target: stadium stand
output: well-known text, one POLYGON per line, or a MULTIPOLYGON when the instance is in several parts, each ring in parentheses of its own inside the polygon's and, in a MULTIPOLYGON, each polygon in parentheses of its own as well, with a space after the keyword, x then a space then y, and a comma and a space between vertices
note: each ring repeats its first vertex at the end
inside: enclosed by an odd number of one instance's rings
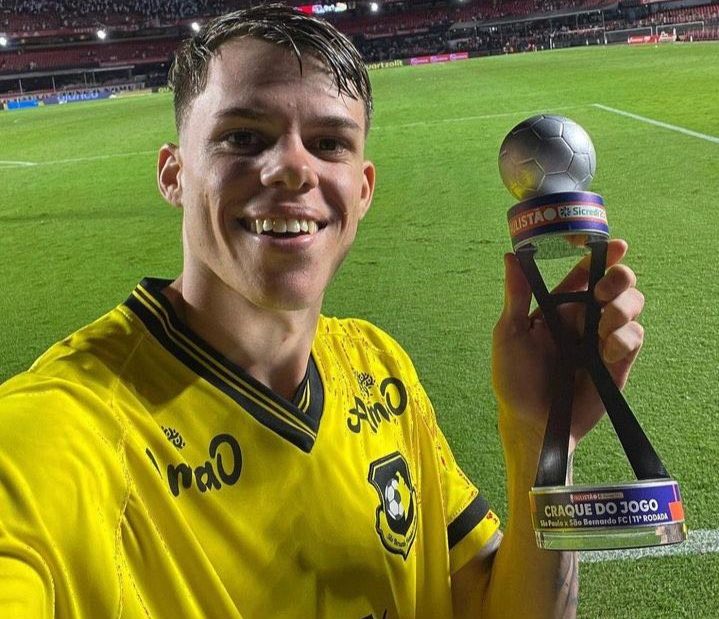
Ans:
POLYGON ((26 72, 41 69, 45 71, 55 69, 89 69, 122 65, 130 63, 138 65, 166 62, 176 47, 176 41, 158 41, 154 40, 150 42, 138 41, 104 45, 84 45, 75 47, 25 51, 21 50, 0 60, 0 71, 26 72))
MULTIPOLYGON (((346 2, 348 11, 324 14, 352 39, 369 63, 457 52, 478 55, 538 50, 575 45, 595 45, 626 41, 632 31, 657 35, 666 30, 682 41, 719 39, 719 0, 613 0, 418 0, 383 0, 379 11, 372 12, 367 1, 346 2)), ((171 55, 180 40, 191 34, 190 23, 252 3, 235 0, 0 0, 0 98, 24 96, 29 92, 54 92, 66 89, 109 87, 116 89, 146 88, 165 84, 171 55), (108 35, 103 41, 96 36, 100 28, 108 35)))

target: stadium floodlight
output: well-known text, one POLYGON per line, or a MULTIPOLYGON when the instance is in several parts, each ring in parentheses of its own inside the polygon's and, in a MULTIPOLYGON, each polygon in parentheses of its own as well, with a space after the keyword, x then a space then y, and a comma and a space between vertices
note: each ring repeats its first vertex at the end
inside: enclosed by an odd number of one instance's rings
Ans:
POLYGON ((0 36, 0 46, 2 47, 6 47, 8 44, 8 39, 4 36, 0 36))
POLYGON ((371 2, 370 4, 370 8, 371 12, 378 12, 379 10, 379 3, 377 2, 371 2))
POLYGON ((96 36, 101 40, 105 40, 107 37, 107 32, 103 29, 98 29, 96 33, 96 36))
POLYGON ((199 32, 200 28, 200 24, 198 22, 194 21, 191 23, 191 27, 192 31, 196 33, 199 32))

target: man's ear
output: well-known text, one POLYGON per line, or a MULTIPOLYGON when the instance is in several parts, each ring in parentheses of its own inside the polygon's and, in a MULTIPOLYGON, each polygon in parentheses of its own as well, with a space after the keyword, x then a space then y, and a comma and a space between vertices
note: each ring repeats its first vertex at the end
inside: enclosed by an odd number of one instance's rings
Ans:
POLYGON ((373 163, 369 161, 365 161, 363 165, 363 176, 364 174, 363 185, 360 200, 360 219, 363 219, 370 207, 372 201, 375 185, 376 173, 376 169, 373 163))
POLYGON ((157 171, 157 183, 160 193, 166 201, 176 207, 181 208, 182 206, 181 165, 178 146, 171 143, 166 143, 160 149, 158 154, 157 171))

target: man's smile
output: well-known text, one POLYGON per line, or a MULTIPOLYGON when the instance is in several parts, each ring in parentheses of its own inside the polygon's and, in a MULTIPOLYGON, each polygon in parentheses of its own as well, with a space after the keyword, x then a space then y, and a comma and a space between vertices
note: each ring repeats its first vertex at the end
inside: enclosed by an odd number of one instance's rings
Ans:
POLYGON ((288 237, 306 235, 313 235, 326 226, 325 223, 309 219, 285 218, 244 218, 239 220, 243 228, 257 235, 264 235, 276 237, 288 237))

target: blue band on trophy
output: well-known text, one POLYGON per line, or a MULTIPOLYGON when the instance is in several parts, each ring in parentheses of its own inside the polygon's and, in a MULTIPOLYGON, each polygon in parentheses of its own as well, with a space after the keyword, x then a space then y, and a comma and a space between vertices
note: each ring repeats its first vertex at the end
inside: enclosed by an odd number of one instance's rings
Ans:
POLYGON ((562 236, 588 234, 608 238, 609 230, 604 202, 601 196, 592 192, 574 191, 539 196, 520 202, 509 210, 507 216, 512 243, 515 250, 543 237, 558 235, 562 236))
MULTIPOLYGON (((684 510, 678 484, 671 478, 605 486, 562 486, 533 488, 530 494, 533 523, 539 539, 542 535, 553 534, 566 537, 585 532, 613 530, 615 532, 628 531, 635 528, 654 528, 661 536, 662 526, 678 525, 684 530, 684 510)), ((663 543, 678 541, 668 537, 663 543)))

